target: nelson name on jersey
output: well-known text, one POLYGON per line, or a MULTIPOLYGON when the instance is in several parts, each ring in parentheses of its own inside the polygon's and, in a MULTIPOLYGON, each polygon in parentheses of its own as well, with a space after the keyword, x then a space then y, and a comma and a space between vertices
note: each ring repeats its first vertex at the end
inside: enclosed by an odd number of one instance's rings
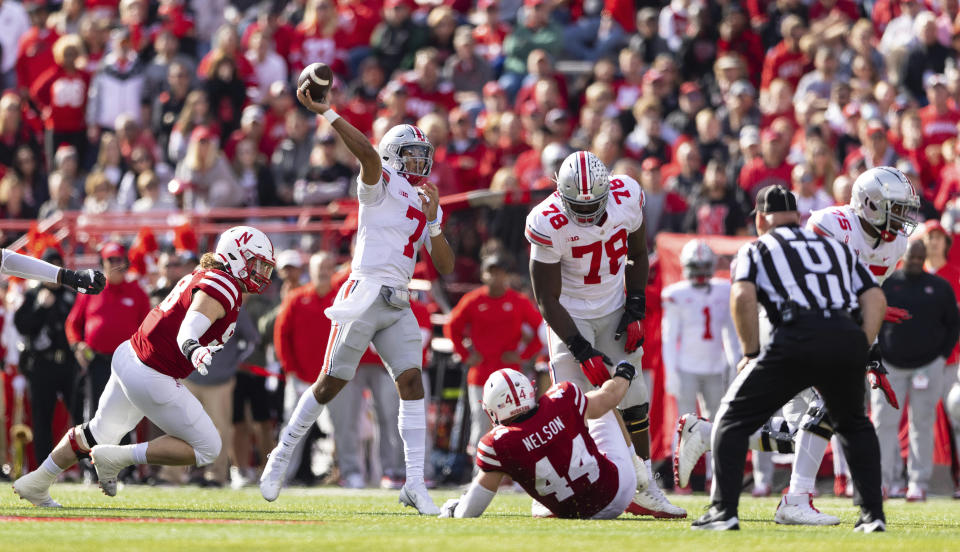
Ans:
POLYGON ((535 431, 523 438, 522 442, 525 447, 526 451, 530 451, 540 447, 546 444, 555 436, 565 429, 565 425, 559 416, 552 419, 541 427, 540 431, 535 431))

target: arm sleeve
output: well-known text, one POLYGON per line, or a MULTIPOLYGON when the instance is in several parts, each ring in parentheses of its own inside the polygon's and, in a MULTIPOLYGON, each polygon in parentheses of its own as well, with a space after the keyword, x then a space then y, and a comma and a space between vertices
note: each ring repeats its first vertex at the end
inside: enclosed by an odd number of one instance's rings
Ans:
POLYGON ((454 512, 454 518, 466 518, 479 517, 489 505, 495 496, 495 492, 489 490, 474 482, 460 500, 454 512))
POLYGON ((85 340, 85 331, 84 333, 85 323, 86 305, 89 296, 85 294, 78 294, 75 302, 65 322, 65 333, 68 341, 71 346, 85 340))
POLYGON ((16 253, 3 248, 2 253, 2 261, 0 261, 0 273, 11 276, 51 283, 57 283, 59 273, 61 268, 36 258, 16 253))
POLYGON ((182 350, 185 342, 189 340, 199 341, 200 337, 211 327, 213 322, 203 314, 194 310, 188 310, 185 315, 178 331, 176 340, 178 347, 182 350))

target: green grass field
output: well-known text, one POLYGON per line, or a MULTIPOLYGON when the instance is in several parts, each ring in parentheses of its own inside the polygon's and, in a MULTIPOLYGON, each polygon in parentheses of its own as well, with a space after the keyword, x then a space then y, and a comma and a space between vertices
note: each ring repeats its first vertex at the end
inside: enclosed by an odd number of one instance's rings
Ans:
MULTIPOLYGON (((777 499, 743 497, 740 513, 742 530, 737 533, 691 532, 688 520, 660 521, 626 515, 615 521, 576 521, 530 518, 530 499, 514 492, 500 493, 482 519, 462 520, 422 518, 398 504, 396 491, 347 491, 336 489, 288 489, 274 504, 263 501, 255 487, 240 491, 134 486, 123 488, 115 499, 103 496, 95 486, 54 485, 52 496, 67 507, 55 510, 36 509, 9 492, 0 493, 0 550, 138 551, 229 550, 333 551, 390 552, 405 550, 420 552, 475 550, 484 551, 626 551, 683 550, 792 551, 817 552, 831 550, 879 552, 885 550, 911 551, 960 550, 960 501, 933 499, 921 505, 889 500, 885 506, 890 530, 885 534, 863 535, 852 532, 856 511, 848 499, 820 498, 816 504, 824 511, 843 517, 843 525, 828 528, 782 527, 771 522, 777 499)), ((700 514, 708 499, 704 496, 671 497, 694 516, 700 514)), ((434 491, 436 503, 458 495, 457 490, 434 491)))

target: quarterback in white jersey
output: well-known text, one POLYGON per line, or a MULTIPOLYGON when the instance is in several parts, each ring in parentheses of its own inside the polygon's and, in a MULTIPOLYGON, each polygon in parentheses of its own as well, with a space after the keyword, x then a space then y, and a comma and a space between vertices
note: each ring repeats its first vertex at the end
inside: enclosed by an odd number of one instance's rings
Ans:
POLYGON ((704 240, 691 240, 682 249, 680 257, 685 279, 670 285, 662 291, 662 357, 664 365, 667 392, 676 398, 678 413, 695 412, 699 400, 701 416, 710 419, 715 414, 726 387, 727 375, 741 357, 729 307, 731 285, 728 280, 712 277, 716 267, 716 256, 704 240))
MULTIPOLYGON (((892 273, 899 258, 906 250, 908 237, 916 227, 919 199, 908 179, 894 167, 875 167, 864 172, 854 182, 850 204, 814 211, 807 223, 808 229, 847 243, 880 283, 892 273)), ((812 500, 817 473, 828 443, 834 433, 822 400, 814 390, 809 389, 795 397, 783 409, 789 431, 797 431, 794 440, 795 458, 788 491, 782 499, 775 516, 776 523, 806 525, 834 525, 840 522, 839 518, 820 512, 813 507, 812 500)), ((683 419, 678 430, 680 437, 676 462, 679 466, 678 480, 683 482, 698 457, 709 448, 710 424, 702 420, 694 421, 688 418, 692 423, 684 428, 683 419)), ((891 404, 897 407, 897 399, 887 381, 877 347, 871 347, 870 360, 866 369, 872 387, 881 391, 891 404)), ((889 306, 884 321, 897 323, 910 316, 907 311, 889 306)), ((783 438, 784 432, 778 431, 777 442, 783 438)), ((834 446, 835 455, 842 447, 834 446)))
MULTIPOLYGON (((642 357, 643 330, 642 321, 645 315, 645 288, 648 276, 648 262, 643 211, 644 195, 639 183, 625 175, 609 176, 603 163, 592 153, 580 151, 572 154, 564 160, 556 177, 558 190, 532 209, 526 220, 526 237, 531 242, 530 268, 535 298, 549 330, 550 366, 554 382, 570 381, 585 389, 600 385, 612 376, 612 358, 639 365, 642 357)), ((635 462, 638 492, 628 512, 659 517, 685 517, 686 511, 669 503, 653 480, 649 457, 649 395, 642 379, 638 379, 620 404, 620 411, 639 457, 635 462)))
POLYGON ((304 87, 297 90, 298 99, 311 111, 323 115, 361 165, 358 181, 359 214, 357 243, 350 277, 342 286, 333 305, 324 312, 333 322, 324 353, 321 372, 316 382, 302 395, 275 448, 271 453, 260 480, 261 493, 267 501, 276 500, 285 479, 290 457, 305 433, 321 414, 323 408, 354 376, 361 356, 372 342, 395 381, 401 401, 398 424, 406 463, 406 481, 400 492, 400 502, 416 508, 423 515, 437 515, 439 511, 427 492, 424 480, 426 421, 421 369, 421 335, 418 323, 410 308, 408 285, 413 274, 417 252, 425 244, 439 273, 447 274, 453 271, 454 255, 442 232, 442 215, 437 187, 425 180, 432 168, 434 148, 420 129, 411 125, 398 125, 387 131, 376 150, 363 134, 323 103, 314 101, 304 87))

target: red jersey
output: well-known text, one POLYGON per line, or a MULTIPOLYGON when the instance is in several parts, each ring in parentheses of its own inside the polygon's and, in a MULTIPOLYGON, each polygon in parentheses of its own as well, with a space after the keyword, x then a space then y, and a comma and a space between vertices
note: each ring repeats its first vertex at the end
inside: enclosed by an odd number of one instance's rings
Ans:
POLYGON ((960 122, 960 112, 948 108, 947 113, 939 114, 937 112, 935 106, 929 105, 919 110, 924 145, 939 145, 951 138, 957 137, 957 123, 960 122))
POLYGON ((20 37, 15 67, 18 85, 23 88, 28 88, 43 72, 56 65, 53 55, 52 47, 60 36, 54 29, 32 27, 20 37))
POLYGON ((320 296, 312 284, 307 284, 293 290, 285 297, 274 327, 274 343, 276 355, 286 373, 293 375, 304 382, 314 382, 320 373, 324 351, 321 344, 327 344, 332 322, 324 315, 324 310, 332 305, 340 286, 333 286, 326 295, 320 296))
POLYGON ((488 287, 484 286, 469 292, 463 296, 451 312, 449 321, 444 328, 444 333, 452 342, 457 353, 465 360, 471 355, 463 340, 469 336, 474 349, 484 358, 478 365, 468 367, 468 384, 482 386, 493 372, 502 368, 520 369, 519 365, 501 362, 502 353, 515 350, 525 362, 538 353, 542 345, 536 333, 542 319, 537 307, 524 295, 510 288, 500 297, 490 297, 488 287), (524 325, 532 336, 522 351, 518 349, 524 336, 524 325))
POLYGON ((791 174, 794 167, 785 161, 778 167, 768 167, 761 157, 757 157, 742 167, 739 177, 739 186, 750 196, 751 202, 755 201, 756 193, 763 187, 769 185, 781 185, 788 189, 791 187, 791 174))
POLYGON ((225 316, 213 322, 212 326, 198 339, 201 345, 222 345, 233 335, 242 298, 240 284, 231 276, 221 270, 197 268, 194 272, 183 277, 162 302, 152 309, 131 339, 132 347, 141 361, 159 372, 178 379, 189 376, 194 370, 189 360, 185 357, 176 341, 177 334, 196 291, 202 291, 221 303, 226 312, 225 316))
POLYGON ((763 67, 761 85, 761 89, 766 89, 774 79, 781 78, 790 83, 791 87, 795 89, 804 72, 807 62, 803 52, 790 52, 784 43, 780 41, 766 56, 763 67))
POLYGON ((426 90, 415 80, 416 76, 412 73, 406 77, 404 84, 408 93, 407 110, 417 118, 422 117, 430 113, 436 112, 439 108, 445 111, 449 111, 458 105, 454 97, 454 87, 448 82, 442 81, 437 83, 436 88, 432 90, 426 90))
POLYGON ((41 109, 41 113, 45 128, 60 132, 78 132, 86 129, 86 122, 85 117, 90 79, 90 75, 84 71, 79 71, 69 74, 60 66, 54 65, 39 76, 30 88, 30 95, 41 109))
POLYGON ((345 68, 344 61, 346 53, 342 46, 342 34, 338 28, 330 36, 324 35, 324 29, 317 27, 311 28, 301 24, 296 29, 291 47, 291 57, 294 70, 298 72, 311 63, 318 62, 327 63, 335 73, 343 74, 345 68))
POLYGON ((601 511, 614 500, 619 488, 618 467, 598 450, 595 442, 588 432, 585 415, 588 399, 577 386, 569 382, 560 382, 550 388, 538 401, 538 407, 530 417, 513 424, 495 427, 478 442, 476 463, 484 471, 505 473, 522 486, 526 492, 560 518, 590 518, 601 511))

